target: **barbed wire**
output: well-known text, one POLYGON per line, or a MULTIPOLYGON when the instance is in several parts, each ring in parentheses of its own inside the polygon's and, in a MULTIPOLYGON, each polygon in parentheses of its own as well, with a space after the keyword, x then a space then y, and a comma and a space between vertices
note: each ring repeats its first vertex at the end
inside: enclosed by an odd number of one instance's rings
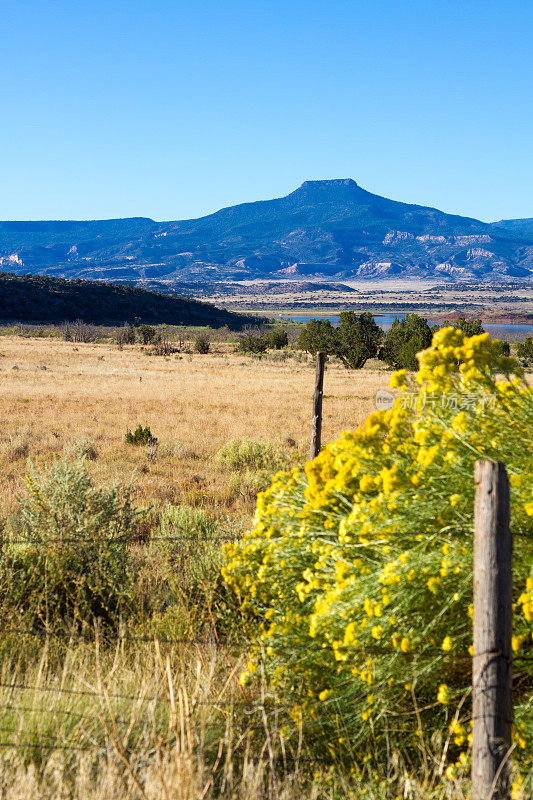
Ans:
POLYGON ((63 745, 46 745, 38 743, 26 743, 4 742, 0 741, 0 748, 11 749, 18 749, 16 748, 27 749, 32 748, 44 750, 62 750, 77 751, 98 750, 104 752, 106 752, 113 748, 108 747, 94 746, 77 746, 61 744, 63 745))
MULTIPOLYGON (((52 751, 97 751, 101 753, 107 753, 117 751, 115 746, 90 745, 82 746, 64 744, 60 745, 49 745, 37 743, 15 742, 6 742, 0 741, 0 749, 36 749, 52 751)), ((284 753, 273 757, 273 763, 277 764, 279 763, 295 765, 298 764, 324 764, 331 765, 334 761, 333 757, 307 756, 301 756, 284 753)), ((131 748, 126 748, 125 753, 132 752, 131 748)))
MULTIPOLYGON (((6 688, 10 690, 14 690, 55 693, 77 696, 98 697, 103 697, 103 694, 97 690, 81 689, 70 688, 55 686, 40 686, 31 684, 19 683, 0 682, 0 688, 6 688)), ((164 690, 162 694, 150 695, 135 695, 116 692, 110 692, 106 690, 104 695, 111 699, 127 700, 139 702, 140 701, 147 702, 160 700, 164 695, 164 690)), ((231 708, 237 705, 243 705, 251 709, 262 709, 251 699, 235 699, 227 703, 227 707, 231 708)), ((207 705, 214 708, 223 704, 215 699, 208 700, 196 700, 194 705, 207 705)), ((293 708, 294 703, 276 704, 275 708, 293 708)))
MULTIPOLYGON (((340 698, 334 696, 321 701, 319 698, 297 697, 290 703, 277 703, 275 699, 266 697, 256 698, 234 699, 224 704, 214 699, 204 700, 196 699, 190 704, 189 717, 197 706, 208 706, 214 710, 231 710, 236 707, 242 707, 246 714, 259 713, 263 716, 277 716, 280 711, 294 711, 303 698, 307 706, 319 705, 323 707, 335 707, 339 701, 355 703, 367 698, 369 692, 380 692, 385 686, 383 682, 370 687, 365 687, 362 691, 340 698)), ((101 744, 75 744, 65 743, 61 737, 42 732, 41 737, 46 738, 46 742, 0 741, 0 749, 34 749, 54 751, 98 751, 103 753, 113 751, 114 746, 101 744)), ((64 714, 78 720, 87 720, 102 723, 103 712, 99 715, 80 714, 64 709, 52 709, 37 707, 7 705, 0 708, 5 711, 18 711, 35 713, 64 714)), ((33 691, 44 691, 59 692, 69 695, 95 696, 103 698, 103 694, 96 691, 29 685, 21 683, 9 684, 2 682, 0 687, 33 691)), ((164 699, 159 695, 136 696, 132 695, 106 692, 107 697, 139 701, 148 701, 164 699)), ((331 763, 331 758, 293 756, 284 754, 280 760, 320 763, 331 763)), ((119 717, 114 717, 111 711, 106 709, 116 723, 127 725, 132 722, 119 717)), ((263 729, 266 723, 247 726, 248 731, 263 729)), ((0 731, 14 733, 13 726, 0 725, 0 731)), ((82 728, 81 735, 89 735, 82 728)))
MULTIPOLYGON (((197 544, 216 544, 221 542, 232 543, 243 541, 244 535, 226 535, 204 536, 200 535, 156 536, 137 534, 105 538, 99 538, 95 536, 40 538, 20 538, 0 537, 0 548, 9 545, 35 545, 46 546, 52 544, 69 544, 88 543, 102 546, 117 543, 132 543, 147 546, 154 542, 192 543, 197 544)), ((473 530, 463 529, 465 530, 421 531, 398 531, 386 535, 387 542, 391 543, 404 537, 422 538, 427 536, 447 538, 454 536, 473 536, 473 530)), ((514 531, 511 536, 533 539, 533 532, 523 531, 514 531)), ((314 541, 316 537, 309 533, 309 540, 314 541)))
MULTIPOLYGON (((118 634, 114 636, 104 633, 99 638, 107 643, 118 643, 126 641, 155 644, 198 645, 211 646, 217 648, 238 647, 259 649, 270 646, 267 642, 261 642, 257 640, 230 639, 213 634, 204 638, 196 637, 169 638, 155 634, 142 636, 126 634, 118 634)), ((396 655, 408 658, 413 658, 418 656, 433 657, 439 657, 445 659, 472 659, 472 654, 464 651, 451 652, 436 648, 427 648, 423 650, 412 650, 404 651, 399 648, 380 647, 350 648, 350 652, 362 655, 396 655)), ((44 629, 36 630, 14 627, 2 629, 1 634, 13 633, 28 636, 52 637, 67 640, 92 641, 89 637, 81 633, 67 631, 63 632, 44 629)), ((296 649, 290 644, 284 647, 275 647, 279 651, 290 651, 296 649)), ((491 653, 483 652, 475 655, 486 655, 491 653)))
MULTIPOLYGON (((56 686, 40 686, 21 683, 11 683, 1 681, 0 688, 6 688, 12 690, 16 690, 42 692, 53 692, 63 694, 82 696, 96 697, 100 696, 98 691, 83 689, 75 689, 56 686)), ((116 699, 139 700, 139 696, 114 693, 108 693, 108 697, 116 699)), ((144 699, 158 699, 156 695, 152 697, 147 697, 144 699)))
MULTIPOLYGON (((113 637, 106 633, 102 633, 99 637, 105 643, 135 642, 152 644, 187 645, 203 646, 224 649, 232 647, 261 649, 271 646, 266 642, 255 640, 231 639, 214 633, 205 637, 187 637, 171 638, 155 634, 142 636, 119 633, 113 637)), ((399 648, 374 646, 358 648, 350 647, 350 653, 366 656, 399 656, 407 658, 428 657, 442 658, 444 660, 473 660, 474 653, 462 651, 451 652, 436 648, 428 648, 421 650, 413 650, 404 651, 399 648)), ((62 632, 48 629, 36 630, 16 627, 2 628, 1 634, 7 634, 11 633, 26 636, 50 637, 64 640, 91 641, 90 637, 83 633, 66 631, 62 632)), ((511 660, 533 660, 533 655, 514 652, 511 660)), ((491 650, 477 652, 474 657, 501 655, 491 650)), ((276 646, 277 651, 291 651, 295 649, 291 644, 283 647, 276 646)))
MULTIPOLYGON (((52 734, 45 733, 41 733, 39 736, 54 742, 64 741, 65 740, 52 734)), ((13 725, 0 725, 0 731, 12 733, 16 733, 13 725)))
MULTIPOLYGON (((155 644, 156 640, 158 644, 193 644, 219 647, 235 645, 242 646, 250 646, 254 643, 240 640, 233 641, 226 638, 212 636, 203 638, 199 637, 190 637, 170 638, 156 634, 141 636, 125 634, 119 634, 112 636, 104 632, 98 638, 107 643, 118 643, 124 641, 132 641, 155 644)), ((84 633, 66 631, 62 632, 47 629, 37 630, 13 627, 2 628, 1 634, 10 633, 16 633, 24 636, 49 637, 65 640, 90 641, 90 637, 84 633)))
MULTIPOLYGON (((42 706, 37 707, 8 704, 0 706, 0 713, 11 711, 26 713, 52 715, 52 716, 59 715, 71 717, 76 720, 95 721, 101 721, 100 716, 85 714, 81 714, 78 712, 60 708, 49 708, 42 706)), ((114 717, 115 722, 128 725, 128 721, 122 718, 114 717)))
POLYGON ((45 539, 27 538, 0 538, 0 547, 12 544, 33 544, 45 546, 51 544, 64 544, 87 543, 105 545, 116 543, 135 543, 144 545, 148 545, 153 542, 191 542, 195 543, 216 544, 220 542, 234 542, 242 540, 242 536, 215 536, 211 537, 203 536, 151 536, 145 537, 141 534, 134 534, 126 536, 121 536, 105 538, 91 537, 57 537, 45 539))

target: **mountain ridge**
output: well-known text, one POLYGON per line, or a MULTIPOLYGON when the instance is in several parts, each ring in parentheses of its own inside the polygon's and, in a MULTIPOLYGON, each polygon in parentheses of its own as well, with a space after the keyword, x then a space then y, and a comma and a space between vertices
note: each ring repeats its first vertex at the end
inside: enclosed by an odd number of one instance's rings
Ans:
POLYGON ((282 198, 254 201, 224 208, 197 219, 157 222, 146 217, 104 220, 24 221, 0 222, 0 266, 18 274, 25 272, 91 279, 144 281, 154 279, 172 282, 183 280, 210 281, 279 278, 334 280, 402 277, 477 281, 533 278, 533 219, 505 220, 489 224, 471 217, 449 214, 435 208, 396 201, 367 191, 350 178, 307 181, 282 198))

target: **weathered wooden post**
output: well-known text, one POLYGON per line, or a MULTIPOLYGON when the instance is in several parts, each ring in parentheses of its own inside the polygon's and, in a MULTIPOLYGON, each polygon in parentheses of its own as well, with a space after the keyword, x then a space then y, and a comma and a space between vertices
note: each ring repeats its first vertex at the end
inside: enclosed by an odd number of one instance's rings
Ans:
POLYGON ((317 352, 316 357, 316 366, 315 389, 313 397, 313 412, 310 451, 310 460, 312 460, 319 454, 321 447, 322 407, 323 389, 323 384, 326 355, 324 352, 317 352))
POLYGON ((509 754, 511 745, 512 693, 512 536, 510 530, 509 484, 505 466, 502 462, 477 461, 475 467, 474 597, 473 664, 473 683, 472 800, 506 800, 510 799, 509 754))

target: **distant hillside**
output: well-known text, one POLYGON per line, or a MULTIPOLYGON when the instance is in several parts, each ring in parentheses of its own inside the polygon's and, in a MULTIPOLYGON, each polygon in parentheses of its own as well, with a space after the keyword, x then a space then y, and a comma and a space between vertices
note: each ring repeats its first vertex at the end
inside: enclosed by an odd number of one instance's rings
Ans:
POLYGON ((448 214, 436 209, 394 201, 368 192, 351 179, 307 181, 284 198, 236 205, 199 219, 159 223, 145 218, 84 222, 0 222, 0 264, 16 273, 39 272, 66 277, 129 281, 199 282, 273 278, 344 280, 348 279, 403 277, 452 281, 526 279, 533 278, 533 240, 529 228, 512 221, 490 224, 471 218, 448 214))
POLYGON ((533 242, 533 218, 522 218, 518 219, 499 220, 501 221, 492 224, 497 228, 504 229, 528 240, 533 242))
POLYGON ((39 323, 61 323, 80 319, 87 323, 106 325, 120 325, 126 322, 134 323, 205 326, 216 327, 227 326, 236 330, 257 321, 254 317, 229 312, 207 303, 175 296, 171 296, 130 286, 79 280, 71 280, 42 276, 19 276, 0 272, 0 322, 39 323))
POLYGON ((142 281, 143 288, 168 294, 178 294, 188 297, 211 297, 215 294, 220 295, 248 295, 256 296, 260 293, 277 294, 283 295, 295 293, 314 293, 319 292, 326 293, 343 291, 357 294, 358 290, 351 286, 346 285, 339 282, 329 283, 322 281, 299 281, 284 279, 279 279, 275 281, 233 282, 215 282, 201 281, 186 283, 155 281, 142 281))

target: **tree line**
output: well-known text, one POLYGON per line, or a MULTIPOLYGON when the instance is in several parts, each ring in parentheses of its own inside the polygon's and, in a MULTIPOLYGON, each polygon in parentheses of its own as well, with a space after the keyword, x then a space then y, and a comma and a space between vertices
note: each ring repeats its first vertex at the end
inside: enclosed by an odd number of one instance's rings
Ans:
MULTIPOLYGON (((468 337, 485 333, 480 319, 467 320, 463 316, 453 322, 445 321, 441 326, 437 324, 429 325, 427 320, 414 313, 408 314, 402 319, 396 317, 390 329, 386 333, 379 327, 370 313, 366 312, 359 314, 353 311, 347 311, 340 314, 338 327, 334 327, 329 320, 312 320, 303 327, 299 335, 298 346, 302 349, 313 354, 320 351, 338 357, 347 368, 356 369, 363 367, 369 358, 378 358, 390 366, 397 368, 418 369, 417 353, 429 347, 434 333, 441 327, 453 326, 462 330, 468 337)), ((510 343, 502 341, 500 344, 502 355, 510 355, 510 343)))

